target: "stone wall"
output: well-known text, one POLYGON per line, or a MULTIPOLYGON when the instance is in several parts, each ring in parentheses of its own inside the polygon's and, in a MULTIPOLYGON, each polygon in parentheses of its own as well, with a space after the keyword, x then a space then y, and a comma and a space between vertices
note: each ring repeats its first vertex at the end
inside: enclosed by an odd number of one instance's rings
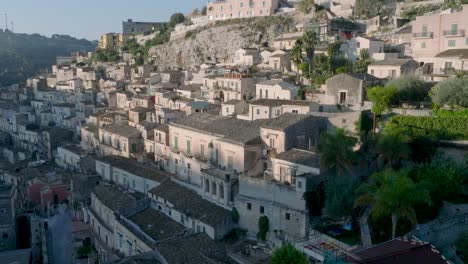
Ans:
POLYGON ((174 40, 162 45, 152 47, 149 52, 150 60, 157 66, 159 70, 164 70, 185 67, 197 66, 207 62, 228 63, 234 57, 236 50, 246 47, 259 47, 267 43, 271 46, 275 38, 281 34, 293 30, 296 22, 290 16, 273 16, 273 17, 242 19, 237 19, 218 22, 198 29, 187 34, 182 38, 174 40))

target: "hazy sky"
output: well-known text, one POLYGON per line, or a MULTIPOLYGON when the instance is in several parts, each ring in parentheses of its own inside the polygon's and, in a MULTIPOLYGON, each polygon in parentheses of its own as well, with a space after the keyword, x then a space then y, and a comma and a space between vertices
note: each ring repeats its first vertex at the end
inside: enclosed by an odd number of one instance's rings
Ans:
MULTIPOLYGON (((0 13, 8 12, 8 28, 14 21, 14 31, 21 33, 37 33, 49 36, 54 33, 70 35, 79 38, 86 38, 92 40, 96 40, 100 34, 110 32, 121 32, 122 28, 122 21, 132 17, 136 21, 167 21, 171 14, 178 12, 186 13, 207 4, 207 0, 89 0, 0 0, 0 13)), ((3 14, 0 15, 0 28, 5 28, 5 19, 3 14)))

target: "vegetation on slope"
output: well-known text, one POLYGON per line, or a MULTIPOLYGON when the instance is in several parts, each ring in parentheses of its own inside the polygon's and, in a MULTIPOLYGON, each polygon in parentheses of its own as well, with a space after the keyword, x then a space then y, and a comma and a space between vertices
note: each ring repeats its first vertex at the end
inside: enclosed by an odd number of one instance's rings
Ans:
POLYGON ((55 63, 57 56, 69 56, 71 52, 77 51, 86 52, 93 50, 97 44, 83 39, 80 40, 66 35, 52 35, 50 38, 36 34, 29 35, 27 34, 18 34, 7 31, 0 31, 0 87, 9 85, 23 81, 41 70, 49 67, 55 63))

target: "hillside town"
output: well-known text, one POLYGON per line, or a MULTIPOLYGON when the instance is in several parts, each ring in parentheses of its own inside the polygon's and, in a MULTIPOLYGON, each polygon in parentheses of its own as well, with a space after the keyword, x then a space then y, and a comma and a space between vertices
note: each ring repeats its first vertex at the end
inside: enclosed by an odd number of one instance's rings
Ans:
POLYGON ((265 263, 468 263, 468 34, 468 2, 436 0, 404 1, 332 0, 214 0, 188 14, 174 13, 168 22, 142 22, 129 19, 122 21, 122 32, 103 32, 95 51, 58 57, 55 65, 23 82, 0 88, 0 263, 68 263, 256 264, 265 263))

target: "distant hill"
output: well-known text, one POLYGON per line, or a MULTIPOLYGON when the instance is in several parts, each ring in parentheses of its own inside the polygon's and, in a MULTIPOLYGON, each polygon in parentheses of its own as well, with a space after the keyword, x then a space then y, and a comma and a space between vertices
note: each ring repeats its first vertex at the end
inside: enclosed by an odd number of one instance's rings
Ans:
POLYGON ((0 30, 0 87, 9 85, 23 81, 41 70, 48 68, 56 62, 56 56, 69 56, 71 52, 77 51, 86 52, 94 50, 97 46, 97 42, 93 42, 83 39, 77 39, 67 35, 53 35, 49 38, 38 34, 17 34, 7 30, 6 31, 0 30))

